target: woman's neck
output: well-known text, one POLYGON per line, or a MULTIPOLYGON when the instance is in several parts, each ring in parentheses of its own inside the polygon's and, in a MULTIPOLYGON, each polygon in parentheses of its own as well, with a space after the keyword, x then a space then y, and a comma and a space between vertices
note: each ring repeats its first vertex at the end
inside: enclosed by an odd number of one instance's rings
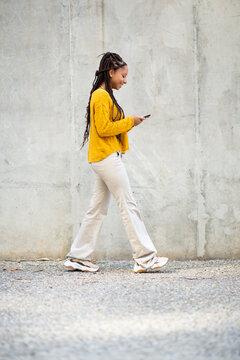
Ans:
POLYGON ((105 83, 103 83, 100 85, 100 89, 101 88, 107 91, 106 88, 105 83))

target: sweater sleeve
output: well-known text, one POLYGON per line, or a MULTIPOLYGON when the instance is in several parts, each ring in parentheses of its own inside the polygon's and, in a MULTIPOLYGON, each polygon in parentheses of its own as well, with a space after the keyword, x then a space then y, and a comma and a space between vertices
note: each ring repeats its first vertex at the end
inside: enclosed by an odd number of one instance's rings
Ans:
POLYGON ((132 116, 129 116, 123 119, 116 121, 111 121, 110 118, 110 112, 109 101, 107 97, 103 96, 97 98, 94 105, 95 109, 94 114, 95 112, 95 124, 98 135, 101 137, 111 136, 120 134, 124 132, 126 132, 132 129, 134 125, 134 121, 132 116))

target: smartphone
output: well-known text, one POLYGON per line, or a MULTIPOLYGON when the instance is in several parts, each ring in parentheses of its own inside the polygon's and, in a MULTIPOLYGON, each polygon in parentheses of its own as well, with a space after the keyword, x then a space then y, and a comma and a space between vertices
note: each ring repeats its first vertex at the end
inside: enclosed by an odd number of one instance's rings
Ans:
POLYGON ((151 114, 149 114, 142 117, 147 118, 151 116, 151 114))

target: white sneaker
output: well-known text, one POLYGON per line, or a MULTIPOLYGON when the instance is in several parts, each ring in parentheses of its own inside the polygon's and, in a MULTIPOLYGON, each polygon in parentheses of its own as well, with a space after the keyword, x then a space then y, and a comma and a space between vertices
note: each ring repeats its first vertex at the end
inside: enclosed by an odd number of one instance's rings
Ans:
POLYGON ((134 267, 134 271, 135 273, 146 272, 150 270, 156 270, 162 267, 167 264, 168 260, 168 258, 166 257, 157 257, 157 258, 153 265, 150 267, 146 269, 140 265, 138 265, 135 261, 134 267))
POLYGON ((86 272, 94 272, 98 271, 99 267, 99 266, 93 263, 88 260, 73 259, 69 258, 64 262, 64 266, 69 269, 74 270, 78 270, 86 272))

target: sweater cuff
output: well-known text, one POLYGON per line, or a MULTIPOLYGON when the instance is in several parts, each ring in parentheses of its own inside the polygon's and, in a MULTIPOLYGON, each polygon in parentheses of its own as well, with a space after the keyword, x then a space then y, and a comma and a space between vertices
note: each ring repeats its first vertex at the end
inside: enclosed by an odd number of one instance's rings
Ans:
POLYGON ((132 121, 131 128, 128 130, 131 130, 134 126, 134 120, 132 116, 128 116, 130 117, 132 121))

